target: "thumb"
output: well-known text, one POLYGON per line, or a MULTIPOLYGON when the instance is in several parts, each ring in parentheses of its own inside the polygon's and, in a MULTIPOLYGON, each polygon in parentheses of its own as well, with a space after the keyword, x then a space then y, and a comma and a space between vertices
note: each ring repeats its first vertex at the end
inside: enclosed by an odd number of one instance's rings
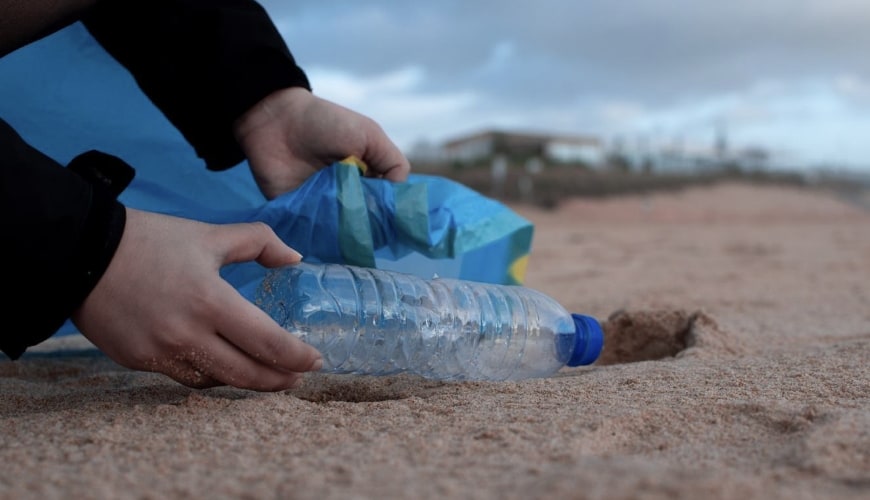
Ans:
POLYGON ((274 232, 271 227, 261 222, 228 224, 219 227, 218 241, 222 248, 222 264, 245 262, 255 260, 262 265, 268 267, 276 267, 295 264, 301 261, 302 255, 284 243, 274 232))

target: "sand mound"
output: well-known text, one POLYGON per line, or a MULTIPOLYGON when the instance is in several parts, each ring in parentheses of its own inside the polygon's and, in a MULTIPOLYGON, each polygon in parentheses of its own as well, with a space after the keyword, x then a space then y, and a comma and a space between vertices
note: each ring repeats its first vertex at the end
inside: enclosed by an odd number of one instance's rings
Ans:
POLYGON ((736 336, 720 328, 715 319, 701 311, 690 312, 681 310, 653 310, 649 311, 616 311, 602 324, 605 334, 605 345, 597 364, 604 365, 654 360, 686 356, 696 356, 709 357, 741 354, 744 350, 736 336))

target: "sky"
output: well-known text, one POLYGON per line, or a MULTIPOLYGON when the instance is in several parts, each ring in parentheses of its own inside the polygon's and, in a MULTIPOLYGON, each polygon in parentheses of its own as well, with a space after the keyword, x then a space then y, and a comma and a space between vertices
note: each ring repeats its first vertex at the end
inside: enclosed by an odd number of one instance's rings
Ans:
POLYGON ((870 4, 865 0, 589 0, 442 0, 422 3, 403 0, 332 0, 328 2, 261 0, 299 63, 309 76, 315 94, 374 118, 405 152, 422 142, 433 144, 485 128, 597 136, 607 144, 622 143, 630 147, 711 148, 717 135, 725 135, 729 149, 760 147, 771 152, 776 163, 787 167, 826 166, 870 171, 870 4))

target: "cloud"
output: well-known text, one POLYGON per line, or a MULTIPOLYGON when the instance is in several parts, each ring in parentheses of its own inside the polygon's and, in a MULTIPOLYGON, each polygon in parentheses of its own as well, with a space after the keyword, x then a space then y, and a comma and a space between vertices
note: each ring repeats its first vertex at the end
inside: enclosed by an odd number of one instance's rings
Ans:
MULTIPOLYGON (((430 73, 431 82, 442 88, 453 88, 492 63, 493 54, 501 54, 510 64, 501 64, 501 76, 518 78, 531 94, 549 89, 554 98, 563 98, 584 89, 609 90, 636 99, 672 100, 686 95, 747 85, 758 78, 799 78, 816 73, 870 75, 870 60, 863 55, 870 44, 870 11, 861 0, 826 0, 733 0, 729 2, 699 2, 690 0, 604 1, 543 0, 536 2, 513 0, 450 1, 418 3, 391 1, 308 3, 303 5, 273 0, 263 3, 279 18, 281 30, 301 60, 363 74, 379 73, 410 65, 424 66, 430 73)), ((516 86, 503 88, 506 94, 516 86)))
POLYGON ((858 106, 866 107, 870 107, 870 81, 853 75, 846 74, 836 78, 835 83, 836 90, 846 99, 858 106))
POLYGON ((869 97, 864 92, 869 89, 855 81, 839 78, 784 81, 767 81, 739 90, 685 101, 680 104, 653 109, 630 105, 623 107, 619 102, 612 110, 605 105, 602 109, 612 113, 614 108, 619 119, 617 128, 622 135, 664 142, 686 141, 698 144, 712 145, 717 134, 724 131, 733 147, 762 146, 781 156, 780 161, 785 166, 799 166, 811 164, 837 162, 854 166, 868 165, 867 132, 870 128, 870 115, 865 107, 854 106, 855 95, 869 97))
POLYGON ((316 91, 330 93, 341 103, 370 114, 406 143, 412 135, 434 138, 490 125, 596 133, 605 135, 654 133, 711 137, 717 123, 725 123, 735 140, 765 140, 803 150, 815 143, 814 158, 832 151, 825 144, 847 141, 853 162, 870 157, 870 146, 852 146, 852 138, 870 126, 860 113, 870 111, 870 59, 864 54, 870 45, 870 12, 864 0, 732 0, 728 2, 700 2, 693 0, 644 0, 606 1, 542 0, 538 2, 499 0, 416 2, 389 0, 306 2, 263 1, 301 65, 308 71, 316 91), (817 137, 838 137, 837 141, 823 141, 817 137))
POLYGON ((425 71, 418 67, 410 66, 386 73, 367 76, 359 76, 333 68, 313 66, 308 70, 315 94, 366 115, 378 121, 397 144, 406 149, 418 140, 435 135, 451 133, 456 127, 456 116, 468 116, 477 99, 473 92, 430 92, 419 89, 426 78, 425 71))

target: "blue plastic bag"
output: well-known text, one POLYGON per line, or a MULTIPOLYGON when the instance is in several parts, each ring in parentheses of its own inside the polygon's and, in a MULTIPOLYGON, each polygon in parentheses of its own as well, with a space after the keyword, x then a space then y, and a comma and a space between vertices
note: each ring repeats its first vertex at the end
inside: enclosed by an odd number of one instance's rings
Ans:
MULTIPOLYGON (((137 169, 136 177, 119 199, 127 206, 214 223, 262 221, 270 225, 283 240, 312 261, 345 263, 403 271, 427 277, 438 276, 507 284, 522 284, 533 232, 532 224, 504 205, 455 182, 440 177, 412 174, 407 182, 399 183, 361 177, 359 165, 351 161, 337 163, 313 175, 300 188, 268 202, 262 195, 245 163, 221 172, 209 172, 180 133, 140 90, 131 75, 100 47, 81 24, 77 23, 0 59, 0 116, 16 129, 28 143, 64 165, 83 151, 96 149, 121 157, 137 169)), ((266 272, 256 263, 230 264, 220 271, 226 280, 248 297, 266 272)), ((68 322, 59 333, 75 332, 74 327, 68 322)))

